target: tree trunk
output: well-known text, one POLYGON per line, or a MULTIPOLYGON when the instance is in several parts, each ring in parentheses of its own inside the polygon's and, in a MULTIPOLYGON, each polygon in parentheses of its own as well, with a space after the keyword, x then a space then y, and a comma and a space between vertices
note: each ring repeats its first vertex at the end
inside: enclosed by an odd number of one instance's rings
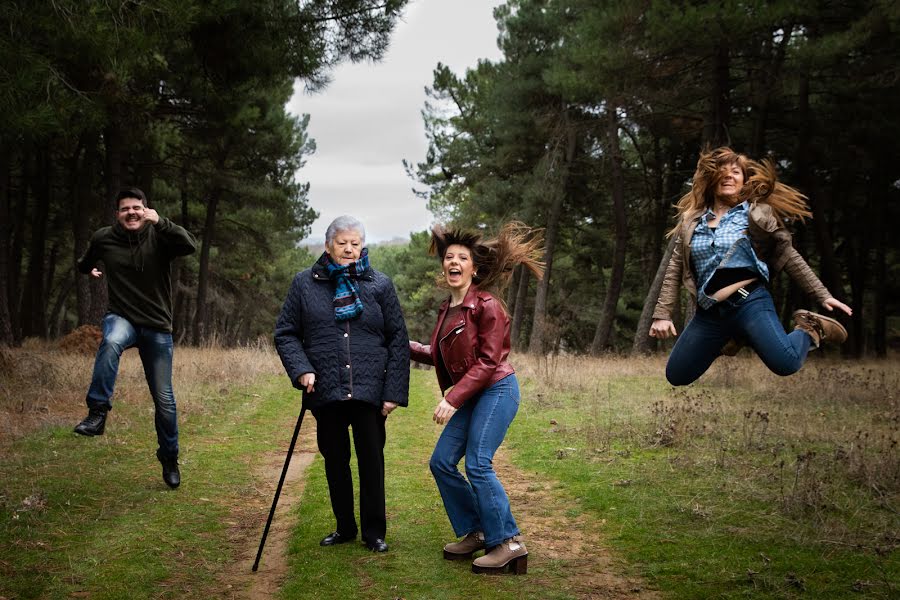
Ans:
POLYGON ((10 153, 5 139, 0 141, 0 346, 11 346, 14 342, 10 306, 9 285, 11 232, 11 222, 9 190, 10 153))
MULTIPOLYGON (((123 147, 124 143, 120 124, 113 122, 104 129, 103 137, 105 152, 104 177, 104 185, 105 195, 98 211, 91 211, 90 215, 99 215, 101 223, 115 223, 117 207, 115 198, 123 186, 122 177, 123 147)), ((96 325, 100 324, 108 306, 108 290, 104 279, 88 278, 91 294, 91 303, 86 322, 96 325)))
POLYGON ((786 52, 791 40, 794 25, 780 26, 782 32, 781 39, 776 41, 774 31, 768 31, 768 37, 763 41, 760 64, 765 60, 769 64, 757 70, 758 76, 755 93, 751 94, 753 105, 751 109, 753 115, 753 129, 750 147, 750 156, 759 157, 764 154, 766 143, 766 134, 768 130, 768 119, 772 97, 782 70, 786 52))
POLYGON ((609 346, 612 327, 615 318, 617 305, 623 285, 628 234, 625 211, 623 159, 619 139, 619 126, 616 105, 609 107, 607 135, 610 153, 613 189, 612 194, 615 225, 615 242, 612 269, 603 307, 591 347, 591 354, 596 356, 609 346))
POLYGON ((543 259, 545 266, 544 277, 539 281, 536 292, 531 334, 528 348, 528 352, 534 354, 544 354, 544 340, 546 325, 546 311, 547 299, 552 271, 553 256, 557 239, 559 223, 561 216, 564 192, 560 189, 555 191, 548 216, 545 234, 545 250, 543 259))
MULTIPOLYGON (((810 207, 813 214, 812 223, 816 249, 820 259, 820 277, 833 296, 841 300, 844 298, 837 262, 834 252, 834 244, 828 226, 827 214, 824 197, 820 196, 818 200, 810 201, 810 207)), ((843 198, 843 188, 840 182, 843 178, 839 175, 837 184, 838 188, 833 191, 834 197, 843 198)))
POLYGON ((723 39, 719 43, 715 51, 712 86, 709 110, 706 116, 703 136, 704 142, 715 147, 729 144, 730 96, 730 67, 729 40, 723 39))
POLYGON ((73 275, 72 279, 75 292, 75 298, 77 325, 90 323, 90 312, 92 301, 90 278, 80 274, 77 269, 77 262, 85 253, 89 245, 90 235, 90 220, 91 176, 97 163, 97 136, 88 134, 79 139, 79 146, 69 163, 69 177, 70 204, 72 208, 71 223, 73 238, 73 247, 71 268, 73 275))
POLYGON ((93 278, 80 274, 74 266, 87 250, 92 232, 91 227, 92 216, 97 214, 97 203, 93 188, 94 174, 98 172, 99 160, 98 137, 95 133, 86 137, 84 141, 84 151, 80 156, 76 155, 72 162, 70 178, 72 182, 72 204, 74 213, 72 217, 73 245, 73 265, 77 318, 78 325, 89 324, 99 324, 103 314, 92 310, 95 304, 93 300, 95 285, 99 289, 105 287, 105 283, 100 281, 94 282, 93 278))
POLYGON ((575 154, 575 149, 577 141, 574 128, 569 122, 567 110, 564 106, 562 116, 567 144, 565 155, 565 163, 561 168, 565 171, 560 178, 554 191, 545 229, 545 250, 543 260, 545 264, 545 270, 543 278, 539 281, 536 293, 531 335, 528 348, 528 352, 532 354, 543 354, 545 346, 546 326, 546 308, 552 271, 553 256, 556 245, 563 204, 567 188, 568 171, 575 154))
POLYGON ((887 358, 887 282, 888 278, 886 260, 886 249, 888 242, 887 229, 888 217, 888 198, 893 190, 875 194, 872 200, 876 207, 873 225, 875 231, 873 237, 876 241, 876 246, 874 270, 874 317, 873 321, 874 335, 874 348, 876 356, 880 358, 887 358))
POLYGON ((107 222, 114 222, 117 209, 116 202, 116 196, 123 186, 122 179, 123 143, 121 128, 116 122, 108 126, 104 132, 104 139, 106 154, 106 161, 104 175, 104 179, 106 194, 106 205, 103 212, 103 217, 108 217, 107 222))
POLYGON ((65 280, 62 284, 53 307, 50 313, 49 321, 51 337, 55 338, 60 336, 62 331, 62 317, 63 309, 71 291, 75 286, 75 275, 73 274, 65 280))
POLYGON ((222 187, 217 187, 212 190, 207 206, 199 262, 196 309, 194 321, 193 344, 199 345, 205 342, 208 334, 207 328, 209 324, 209 313, 207 305, 207 301, 209 274, 209 260, 211 248, 213 244, 217 207, 223 192, 222 187))
POLYGON ((13 224, 9 274, 9 288, 10 310, 14 341, 18 344, 22 339, 22 323, 21 310, 22 288, 22 278, 27 217, 29 213, 27 174, 32 156, 32 148, 24 145, 20 157, 21 183, 16 191, 16 205, 12 211, 11 219, 13 224))
MULTIPOLYGON (((58 238, 51 245, 48 258, 45 263, 44 272, 44 281, 42 285, 44 292, 45 303, 43 309, 46 322, 46 333, 49 338, 50 334, 50 329, 53 325, 53 318, 48 316, 52 313, 46 312, 53 295, 53 286, 56 275, 56 268, 59 263, 59 257, 61 250, 61 244, 58 238)), ((52 231, 63 231, 64 227, 60 221, 62 219, 56 218, 52 231)), ((64 287, 66 282, 61 282, 60 287, 64 287)))
POLYGON ((676 236, 672 235, 669 239, 665 252, 659 264, 653 281, 645 299, 644 305, 638 323, 632 347, 632 355, 651 353, 655 342, 648 334, 653 321, 652 317, 661 289, 664 280, 665 272, 674 250, 676 236))
POLYGON ((34 171, 28 173, 29 185, 33 193, 34 208, 31 219, 29 253, 29 258, 21 309, 21 315, 23 327, 22 332, 24 337, 48 337, 47 324, 45 311, 47 306, 45 283, 45 241, 47 236, 50 202, 50 183, 51 177, 50 168, 49 151, 46 146, 37 152, 34 171))
MULTIPOLYGON (((872 284, 873 290, 872 315, 873 346, 876 357, 883 358, 887 356, 887 316, 888 281, 887 256, 889 217, 889 202, 897 196, 890 176, 892 163, 880 153, 873 151, 870 161, 874 168, 866 189, 865 209, 861 214, 872 215, 870 229, 859 236, 865 238, 864 245, 867 249, 863 262, 872 261, 872 284), (870 255, 868 248, 874 243, 874 260, 870 255)), ((866 281, 864 278, 861 291, 853 290, 854 304, 862 307, 866 281)), ((857 331, 857 336, 865 336, 865 330, 857 331)), ((854 325, 856 325, 856 309, 854 305, 854 325)), ((860 317, 858 321, 861 327, 864 320, 860 317)), ((864 347, 863 342, 857 342, 858 347, 864 347)))
POLYGON ((868 245, 866 236, 853 236, 856 238, 849 241, 849 264, 850 268, 849 279, 852 297, 851 305, 853 310, 848 347, 853 358, 861 358, 864 352, 865 336, 864 321, 863 317, 864 309, 863 297, 867 275, 866 270, 868 259, 868 245))
POLYGON ((518 284, 523 270, 523 265, 518 265, 513 268, 510 284, 505 291, 505 300, 507 311, 510 315, 514 314, 517 297, 518 284))
POLYGON ((663 241, 669 220, 671 202, 668 197, 669 186, 667 181, 672 170, 670 162, 668 166, 663 156, 659 136, 654 135, 654 164, 655 175, 652 185, 654 200, 652 211, 653 226, 650 230, 649 246, 645 255, 650 257, 649 262, 646 263, 645 274, 647 285, 652 285, 654 278, 653 266, 658 265, 661 260, 664 249, 663 241))
POLYGON ((515 297, 515 307, 513 314, 511 328, 511 337, 513 348, 520 349, 522 345, 522 329, 526 308, 527 293, 530 281, 530 272, 523 266, 519 266, 520 275, 517 282, 515 297))

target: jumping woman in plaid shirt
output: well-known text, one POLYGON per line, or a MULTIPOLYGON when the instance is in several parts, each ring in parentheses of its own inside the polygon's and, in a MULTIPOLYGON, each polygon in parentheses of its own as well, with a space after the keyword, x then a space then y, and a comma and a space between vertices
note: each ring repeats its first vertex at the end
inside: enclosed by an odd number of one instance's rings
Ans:
POLYGON ((697 311, 674 346, 666 367, 666 377, 672 385, 687 385, 700 377, 721 354, 733 355, 742 344, 750 345, 771 371, 780 375, 792 375, 804 364, 808 351, 826 340, 840 344, 848 337, 845 328, 835 319, 805 310, 794 312, 795 330, 789 334, 783 330, 767 286, 782 269, 808 294, 829 312, 837 308, 850 316, 851 308, 833 297, 794 248, 784 221, 812 217, 805 198, 799 191, 777 181, 773 164, 768 160, 760 163, 725 147, 701 153, 693 179, 692 188, 677 204, 679 221, 670 233, 677 238, 654 315, 649 335, 662 339, 676 335, 672 314, 681 283, 697 301, 697 311))

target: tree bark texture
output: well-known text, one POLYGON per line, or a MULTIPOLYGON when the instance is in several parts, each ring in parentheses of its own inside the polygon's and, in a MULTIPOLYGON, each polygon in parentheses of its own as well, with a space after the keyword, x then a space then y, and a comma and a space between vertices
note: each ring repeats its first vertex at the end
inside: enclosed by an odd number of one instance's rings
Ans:
POLYGON ((209 285, 209 265, 211 248, 214 241, 217 208, 223 192, 222 187, 216 187, 212 192, 208 201, 201 245, 199 264, 196 308, 193 332, 193 343, 198 346, 205 341, 208 333, 207 328, 210 322, 207 301, 209 285))
POLYGON ((547 300, 552 272, 553 254, 556 246, 563 205, 566 193, 568 174, 575 152, 577 141, 576 133, 568 117, 568 107, 563 107, 562 115, 563 129, 566 145, 562 164, 559 168, 561 173, 552 196, 551 204, 547 218, 547 225, 545 231, 545 251, 543 260, 545 264, 545 270, 544 275, 538 284, 535 301, 532 329, 528 348, 528 352, 532 354, 543 354, 545 349, 546 325, 546 312, 547 300))
POLYGON ((730 144, 729 128, 730 122, 730 63, 729 40, 724 39, 719 42, 714 52, 714 63, 712 85, 709 101, 709 111, 705 118, 705 123, 703 135, 704 142, 715 147, 730 144))
POLYGON ((527 294, 531 276, 529 271, 523 266, 519 266, 520 276, 517 283, 515 297, 515 308, 513 315, 511 329, 511 341, 513 348, 520 349, 522 345, 522 329, 526 308, 527 294))
POLYGON ((11 226, 10 201, 9 191, 10 155, 5 140, 0 140, 0 346, 9 346, 14 344, 12 321, 10 310, 9 281, 10 266, 11 226))
POLYGON ((623 159, 619 139, 619 126, 617 114, 617 107, 614 105, 609 108, 607 140, 610 157, 613 188, 612 192, 615 242, 612 267, 609 283, 607 287, 604 304, 591 347, 591 354, 597 356, 608 347, 613 324, 624 278, 626 253, 628 238, 627 221, 625 212, 623 159))
POLYGON ((655 343, 654 338, 649 337, 649 331, 653 321, 652 315, 659 297, 664 279, 666 269, 671 258, 675 245, 675 235, 670 237, 664 253, 660 261, 654 278, 645 300, 641 315, 639 319, 632 347, 632 355, 650 353, 655 343))
POLYGON ((49 182, 51 178, 48 148, 44 147, 38 150, 33 168, 28 174, 29 186, 32 192, 33 204, 30 227, 29 259, 27 269, 20 313, 22 321, 24 337, 47 337, 47 327, 45 311, 47 304, 45 284, 45 243, 47 235, 50 203, 50 191, 49 182))

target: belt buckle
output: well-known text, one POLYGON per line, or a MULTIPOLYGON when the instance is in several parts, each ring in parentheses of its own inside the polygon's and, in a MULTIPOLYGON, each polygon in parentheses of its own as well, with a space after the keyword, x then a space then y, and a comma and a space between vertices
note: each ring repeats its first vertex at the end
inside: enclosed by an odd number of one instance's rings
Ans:
POLYGON ((749 295, 750 293, 746 288, 742 286, 735 291, 740 295, 742 299, 746 299, 749 295))

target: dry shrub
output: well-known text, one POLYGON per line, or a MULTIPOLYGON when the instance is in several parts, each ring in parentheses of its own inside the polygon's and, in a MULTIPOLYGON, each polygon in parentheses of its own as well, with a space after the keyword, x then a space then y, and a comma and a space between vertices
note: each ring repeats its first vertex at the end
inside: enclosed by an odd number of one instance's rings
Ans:
POLYGON ((72 407, 78 404, 78 413, 84 408, 83 399, 93 362, 92 356, 59 352, 54 345, 40 340, 28 339, 21 348, 4 349, 0 363, 0 441, 7 442, 43 424, 55 424, 67 421, 72 407), (75 390, 76 381, 79 389, 75 390))
POLYGON ((721 402, 710 390, 687 388, 681 388, 673 391, 674 400, 670 402, 659 400, 652 404, 651 413, 655 421, 648 440, 651 446, 673 446, 693 443, 697 438, 710 436, 721 437, 720 425, 723 411, 721 402))
POLYGON ((14 356, 11 350, 4 346, 0 345, 0 377, 8 377, 12 375, 14 368, 14 356))
POLYGON ((900 450, 897 445, 900 438, 900 417, 895 417, 888 431, 873 436, 869 431, 858 431, 854 439, 844 446, 837 447, 834 457, 836 461, 845 463, 850 476, 861 485, 870 489, 878 496, 885 499, 893 495, 900 494, 900 450))
POLYGON ((825 511, 833 507, 833 502, 829 499, 830 493, 836 484, 834 473, 827 462, 822 460, 813 449, 795 455, 792 466, 782 459, 778 465, 779 471, 781 506, 786 513, 795 515, 802 514, 816 516, 820 521, 825 511))
POLYGON ((65 352, 86 354, 94 357, 102 340, 102 331, 99 327, 92 325, 82 325, 59 340, 59 349, 65 352))

